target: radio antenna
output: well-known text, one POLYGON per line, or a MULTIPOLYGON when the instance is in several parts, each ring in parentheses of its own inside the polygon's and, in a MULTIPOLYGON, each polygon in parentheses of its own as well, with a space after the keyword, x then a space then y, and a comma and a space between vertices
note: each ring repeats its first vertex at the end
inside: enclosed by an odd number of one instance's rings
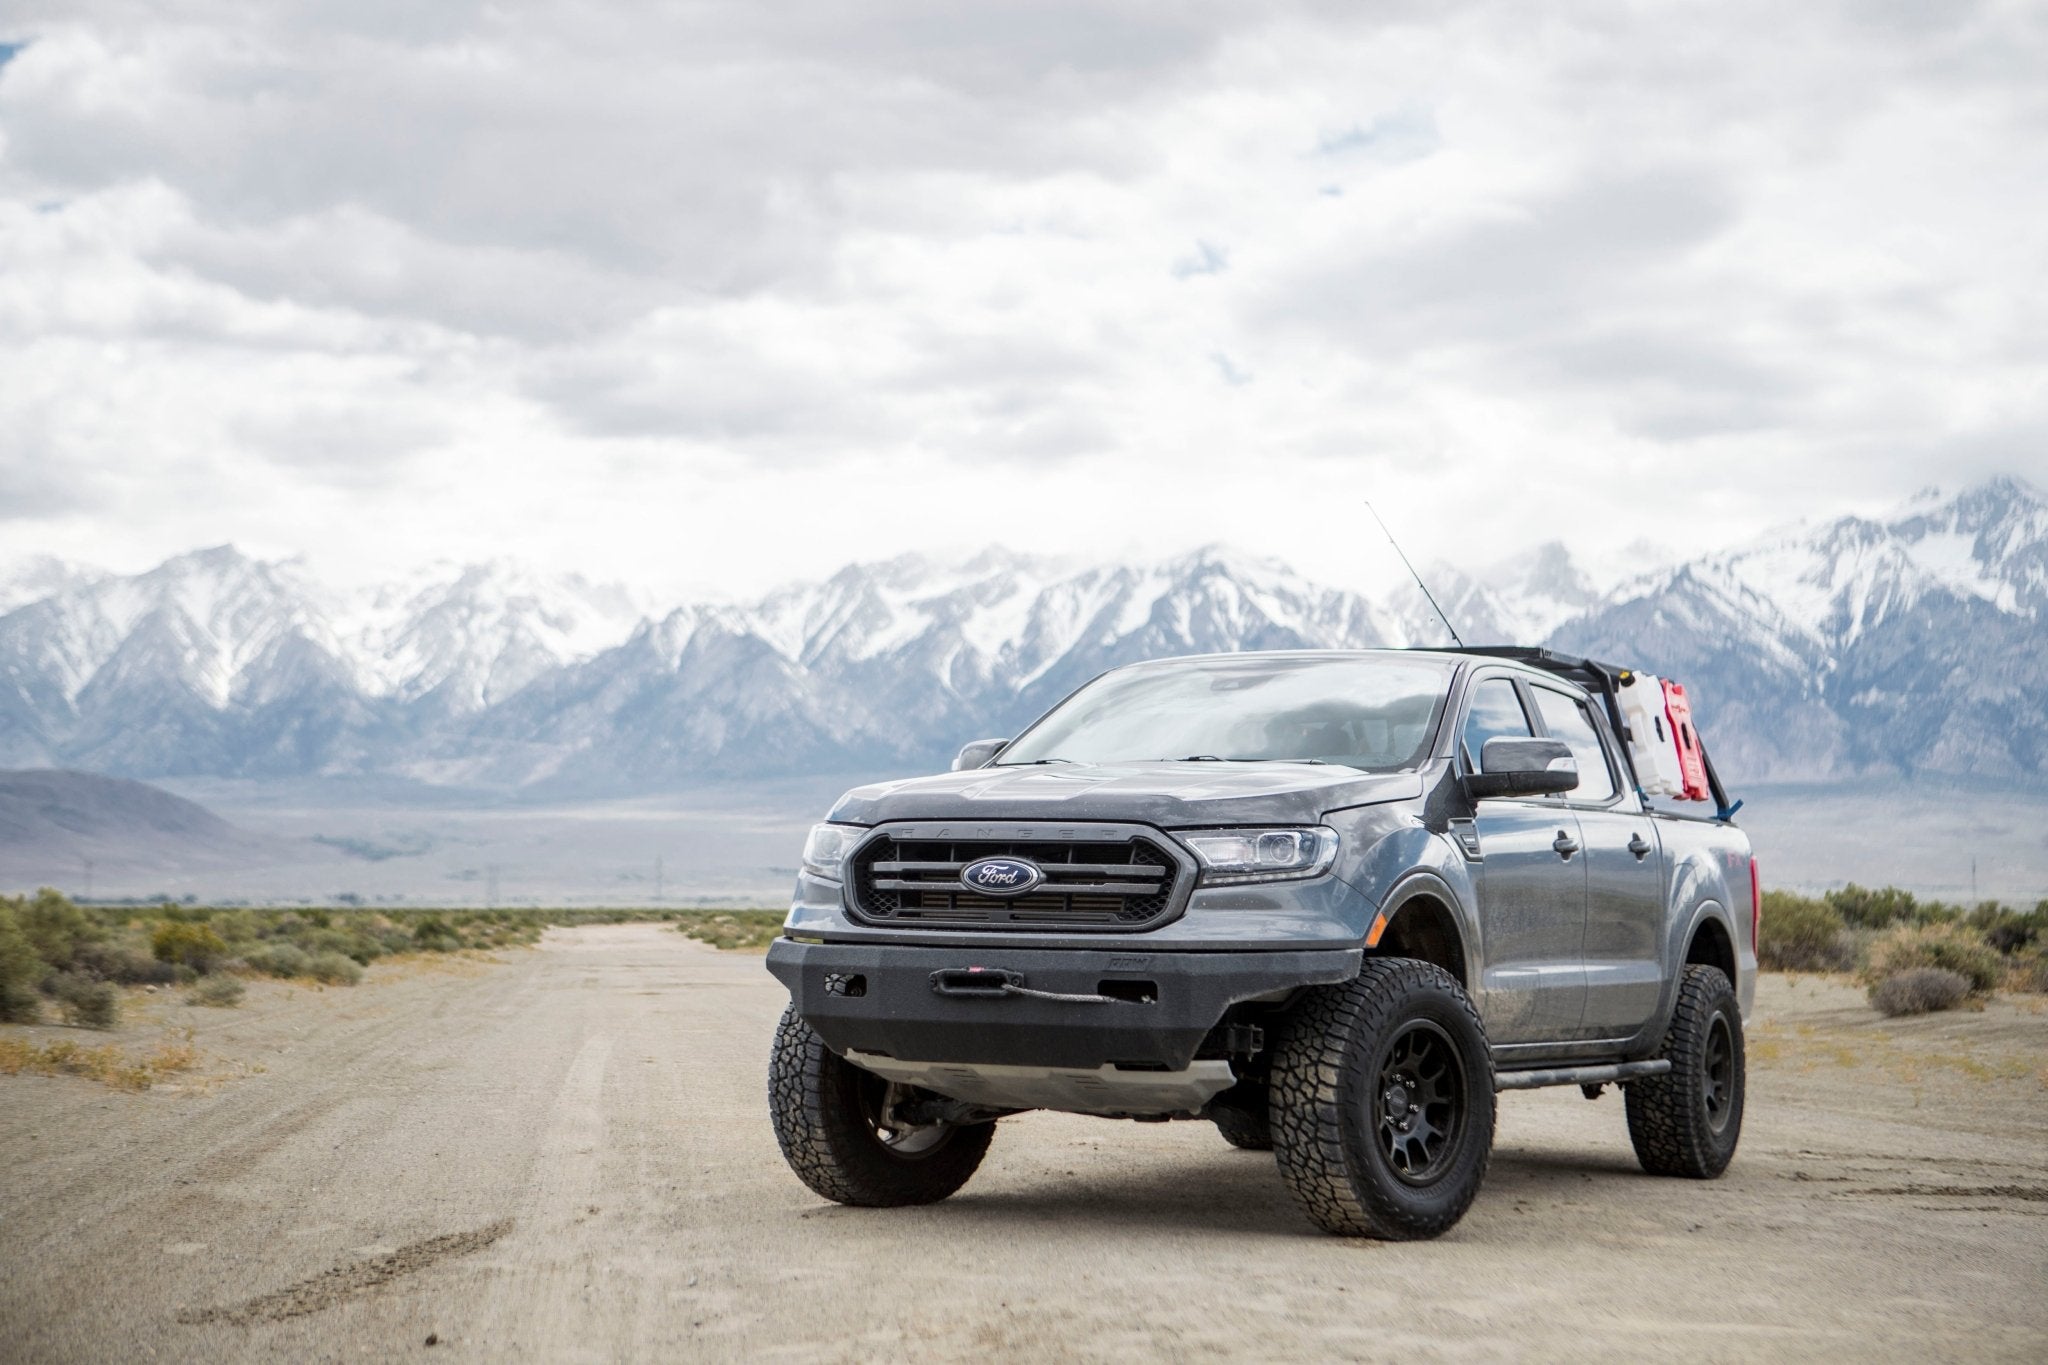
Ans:
POLYGON ((1398 556, 1413 578, 1417 586, 1448 631, 1455 645, 1463 649, 1463 642, 1451 622, 1397 542, 1391 531, 1368 499, 1365 504, 1398 556))

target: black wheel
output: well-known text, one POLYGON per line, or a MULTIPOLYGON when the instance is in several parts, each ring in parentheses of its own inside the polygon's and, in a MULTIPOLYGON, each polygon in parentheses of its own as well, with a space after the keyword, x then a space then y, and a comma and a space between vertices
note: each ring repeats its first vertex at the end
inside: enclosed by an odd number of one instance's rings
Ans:
POLYGON ((946 1198, 964 1185, 979 1165, 991 1141, 994 1125, 904 1124, 896 1120, 894 1110, 901 1088, 834 1055, 792 1008, 786 1009, 777 1031, 770 1069, 769 1100, 775 1135, 789 1166, 810 1189, 828 1199, 848 1205, 886 1207, 931 1203, 946 1198))
POLYGON ((1238 1149, 1254 1151, 1272 1151, 1274 1143, 1266 1105, 1267 1098, 1263 1088, 1248 1090, 1241 1096, 1231 1092, 1231 1102, 1212 1104, 1208 1114, 1227 1143, 1238 1149))
POLYGON ((1696 964, 1686 966, 1661 1055, 1673 1062, 1669 1074, 1627 1082, 1625 1103, 1631 1140, 1642 1168, 1652 1174, 1710 1179, 1723 1174, 1738 1146, 1744 1109, 1745 1063, 1740 1008, 1730 981, 1718 968, 1696 964))
POLYGON ((1480 1018, 1462 988, 1441 969, 1412 959, 1367 959, 1358 978, 1342 985, 1316 988, 1294 1006, 1273 1059, 1269 1111, 1277 1163, 1291 1193, 1315 1222, 1332 1233, 1404 1240, 1439 1236, 1465 1215, 1483 1180, 1493 1138, 1495 1101, 1490 1053, 1480 1018))

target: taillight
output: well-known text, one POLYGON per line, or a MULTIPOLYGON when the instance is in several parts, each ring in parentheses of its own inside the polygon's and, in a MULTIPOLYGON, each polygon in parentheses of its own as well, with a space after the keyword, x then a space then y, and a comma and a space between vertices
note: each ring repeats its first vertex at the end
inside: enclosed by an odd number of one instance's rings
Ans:
POLYGON ((1751 940, 1752 952, 1756 951, 1759 943, 1761 912, 1761 899, 1760 876, 1756 857, 1750 859, 1750 877, 1752 896, 1752 935, 1751 940))

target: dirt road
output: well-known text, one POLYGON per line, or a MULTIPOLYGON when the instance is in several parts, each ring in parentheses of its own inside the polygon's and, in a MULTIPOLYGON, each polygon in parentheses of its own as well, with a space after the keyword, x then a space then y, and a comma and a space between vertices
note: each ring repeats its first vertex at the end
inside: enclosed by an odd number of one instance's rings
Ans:
POLYGON ((1614 1095, 1588 1104, 1574 1090, 1505 1097, 1493 1170, 1473 1213, 1445 1240, 1416 1246, 1347 1242, 1317 1234, 1291 1209, 1268 1157, 1229 1150, 1207 1124, 1135 1125, 1044 1114, 1004 1122, 983 1171, 954 1201, 918 1211, 853 1211, 816 1201, 783 1168, 763 1110, 764 1049, 783 1000, 756 957, 721 955, 654 925, 561 931, 500 967, 383 968, 353 993, 264 986, 237 1012, 167 1006, 223 1067, 264 1067, 204 1091, 122 1094, 73 1078, 0 1077, 0 1357, 8 1360, 513 1358, 539 1360, 1212 1357, 2040 1359, 2048 1318, 2048 1011, 2002 1000, 1982 1015, 1879 1022, 1846 987, 1768 980, 1754 1026, 1750 1122, 1733 1171, 1712 1185, 1638 1175, 1614 1095))

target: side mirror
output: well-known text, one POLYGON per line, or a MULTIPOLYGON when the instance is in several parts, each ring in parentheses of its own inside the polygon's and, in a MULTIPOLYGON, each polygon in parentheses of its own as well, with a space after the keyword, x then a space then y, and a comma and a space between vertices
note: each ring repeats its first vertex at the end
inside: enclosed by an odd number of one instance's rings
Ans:
POLYGON ((972 741, 961 748, 952 765, 953 771, 978 769, 987 766, 1009 743, 1009 738, 993 738, 972 741))
POLYGON ((1555 794, 1570 791, 1580 785, 1577 763, 1568 745, 1557 739, 1498 736, 1485 741, 1481 758, 1481 771, 1467 777, 1465 786, 1473 797, 1516 797, 1555 794))

